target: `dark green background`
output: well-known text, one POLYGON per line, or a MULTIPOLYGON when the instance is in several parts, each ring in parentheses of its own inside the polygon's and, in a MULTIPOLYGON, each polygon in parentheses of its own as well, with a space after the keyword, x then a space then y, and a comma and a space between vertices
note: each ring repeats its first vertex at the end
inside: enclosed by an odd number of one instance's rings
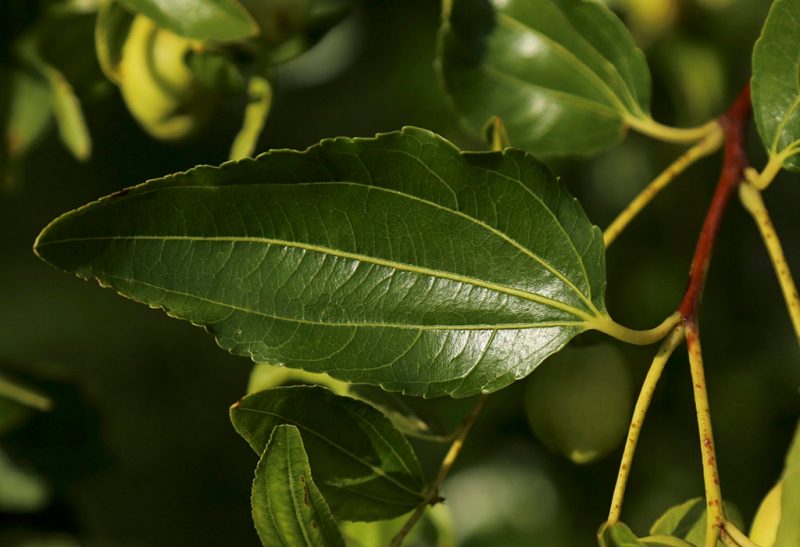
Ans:
MULTIPOLYGON (((105 99, 83 103, 95 145, 92 161, 77 164, 52 133, 27 160, 25 182, 17 192, 0 195, 0 359, 3 367, 41 380, 61 405, 4 439, 5 447, 55 481, 55 502, 44 512, 31 515, 0 514, 0 530, 19 526, 66 531, 91 545, 254 545, 258 542, 249 515, 249 488, 257 458, 229 425, 227 407, 243 394, 251 364, 222 352, 204 332, 45 266, 30 251, 36 233, 58 214, 115 190, 200 163, 222 163, 238 124, 241 105, 232 103, 221 109, 208 131, 189 143, 169 146, 149 139, 131 118, 115 91, 105 99)), ((725 220, 708 279, 702 327, 723 494, 740 508, 748 523, 760 499, 777 478, 800 408, 800 359, 777 283, 752 221, 734 202, 725 220)), ((439 6, 430 0, 360 2, 348 28, 354 41, 352 61, 330 81, 301 87, 283 75, 259 150, 277 147, 303 148, 331 135, 366 136, 412 124, 429 128, 470 149, 482 145, 462 132, 440 89, 432 67, 439 6)), ((480 523, 467 545, 533 545, 574 547, 592 544, 595 530, 605 517, 620 454, 581 468, 548 453, 529 431, 522 411, 521 384, 494 395, 469 442, 453 476, 450 504, 458 518, 480 523), (496 513, 505 503, 511 507, 497 518, 477 518, 496 513)), ((654 80, 654 118, 666 123, 693 125, 721 112, 749 77, 750 51, 770 2, 733 0, 719 10, 684 1, 675 25, 645 40, 654 80), (722 75, 718 93, 710 73, 691 90, 680 85, 679 74, 698 81, 697 71, 708 71, 689 52, 700 49, 713 60, 722 75)), ((716 155, 696 165, 636 220, 608 252, 608 308, 617 321, 636 327, 651 327, 677 306, 683 290, 696 237, 721 161, 716 155)), ((666 507, 703 493, 687 361, 680 352, 670 362, 647 421, 631 479, 624 519, 641 534, 666 507)), ((632 135, 623 145, 594 159, 553 163, 596 224, 604 227, 638 190, 681 150, 632 135)), ((784 173, 764 195, 794 271, 800 273, 800 179, 784 173)), ((625 348, 637 386, 655 348, 625 348)), ((764 155, 751 127, 751 161, 760 168, 764 155)), ((426 447, 419 453, 430 471, 441 451, 426 447)), ((584 334, 578 344, 598 339, 584 334)), ((0 36, 7 49, 10 32, 0 36)), ((92 55, 90 48, 73 54, 92 55)))

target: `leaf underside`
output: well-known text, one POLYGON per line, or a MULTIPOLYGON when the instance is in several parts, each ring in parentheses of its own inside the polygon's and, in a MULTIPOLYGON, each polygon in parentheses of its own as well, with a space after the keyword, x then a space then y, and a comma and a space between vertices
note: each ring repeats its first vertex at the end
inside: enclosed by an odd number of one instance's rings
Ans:
POLYGON ((324 498, 313 481, 300 434, 295 426, 283 425, 275 428, 258 464, 252 490, 252 512, 256 529, 263 545, 268 546, 282 545, 316 547, 345 547, 344 541, 324 498))
POLYGON ((785 156, 783 167, 795 171, 800 171, 800 45, 798 41, 798 30, 800 26, 800 0, 776 0, 772 5, 760 37, 756 43, 753 54, 752 99, 754 116, 759 133, 768 152, 772 155, 780 154, 785 156))
POLYGON ((347 397, 338 396, 323 387, 296 386, 278 388, 248 395, 230 409, 231 420, 236 430, 259 455, 263 451, 274 428, 284 424, 296 426, 300 430, 315 480, 337 518, 347 520, 377 520, 395 517, 411 510, 424 501, 424 480, 418 460, 408 442, 387 418, 369 404, 347 397))
POLYGON ((599 1, 585 0, 453 0, 451 10, 445 12, 439 39, 439 68, 447 91, 468 127, 478 132, 491 116, 499 116, 507 126, 511 143, 538 154, 551 155, 589 154, 612 146, 624 137, 628 117, 649 119, 650 75, 643 53, 636 47, 631 36, 620 20, 599 1))
POLYGON ((85 278, 94 278, 125 296, 207 328, 223 348, 258 361, 325 373, 345 381, 380 385, 389 390, 424 396, 465 396, 494 391, 530 373, 541 361, 606 314, 603 299, 605 284, 604 246, 601 231, 590 223, 579 204, 541 163, 518 149, 499 153, 462 153, 445 140, 425 130, 410 128, 369 139, 336 139, 323 141, 304 152, 281 150, 220 167, 203 166, 124 190, 61 216, 40 234, 35 251, 46 261, 85 278))

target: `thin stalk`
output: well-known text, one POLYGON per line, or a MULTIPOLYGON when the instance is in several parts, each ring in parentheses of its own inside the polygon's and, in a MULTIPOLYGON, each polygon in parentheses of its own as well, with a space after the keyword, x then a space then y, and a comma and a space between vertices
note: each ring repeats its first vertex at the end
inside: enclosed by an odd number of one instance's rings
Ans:
POLYGON ((751 181, 756 188, 762 191, 768 187, 783 167, 783 165, 787 158, 794 154, 797 150, 790 147, 779 153, 770 155, 768 162, 764 169, 759 173, 755 179, 751 181))
POLYGON ((617 323, 608 316, 601 316, 587 322, 587 327, 597 330, 624 342, 635 345, 649 345, 657 342, 663 339, 681 320, 680 314, 676 312, 668 317, 659 325, 651 329, 641 330, 631 329, 617 323))
POLYGON ((739 192, 740 200, 745 208, 752 216, 757 225, 771 260, 781 288, 794 329, 798 344, 800 344, 800 297, 794 281, 779 238, 770 217, 760 192, 756 186, 749 182, 744 182, 740 185, 739 192))
POLYGON ((760 547, 760 546, 751 541, 744 533, 737 528, 735 524, 730 521, 726 521, 724 529, 725 533, 721 538, 725 544, 730 547, 760 547))
POLYGON ((724 140, 724 133, 717 123, 705 137, 679 157, 645 187, 614 220, 603 233, 605 246, 609 247, 617 237, 640 212, 667 186, 679 175, 690 166, 701 158, 712 153, 720 148, 724 140))
POLYGON ((407 536, 424 513, 428 506, 442 501, 439 494, 440 489, 462 449, 465 441, 474 424, 484 407, 488 399, 488 395, 482 395, 467 415, 463 420, 448 451, 443 460, 436 477, 429 487, 425 501, 418 506, 401 529, 392 540, 390 547, 400 547, 407 536))
POLYGON ((641 430, 654 393, 665 366, 674 351, 684 338, 684 330, 682 325, 677 325, 663 341, 655 356, 644 381, 634 409, 612 498, 611 506, 607 522, 612 525, 619 521, 627 483, 641 430))
POLYGON ((692 322, 686 322, 686 333, 690 367, 699 433, 707 511, 707 520, 705 542, 704 547, 715 547, 720 534, 724 529, 726 520, 722 500, 713 435, 708 397, 699 335, 696 324, 692 322))
POLYGON ((696 142, 702 139, 712 132, 716 131, 719 125, 717 120, 710 121, 700 126, 689 128, 677 128, 665 125, 655 121, 651 118, 639 118, 632 116, 625 120, 629 127, 638 132, 646 136, 669 143, 680 144, 688 144, 696 142))
POLYGON ((493 116, 488 123, 486 129, 488 133, 492 151, 499 152, 511 146, 510 139, 505 124, 499 116, 493 116))
POLYGON ((50 399, 38 393, 17 384, 0 375, 0 396, 11 400, 28 407, 43 411, 51 410, 53 402, 50 399))

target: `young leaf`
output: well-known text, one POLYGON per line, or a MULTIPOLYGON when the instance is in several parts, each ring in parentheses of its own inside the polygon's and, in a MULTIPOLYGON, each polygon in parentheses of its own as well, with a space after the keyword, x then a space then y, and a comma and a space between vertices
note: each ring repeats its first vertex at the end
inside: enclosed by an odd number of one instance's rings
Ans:
POLYGON ((316 547, 346 547, 325 499, 313 481, 301 436, 297 427, 290 425, 279 425, 274 429, 258 464, 252 490, 252 512, 257 532, 264 546, 282 545, 316 547))
POLYGON ((257 453, 262 452, 274 427, 283 424, 290 424, 298 427, 303 437, 310 463, 319 486, 337 518, 348 520, 376 520, 394 517, 409 511, 424 501, 423 489, 424 481, 420 467, 412 448, 386 417, 368 404, 351 398, 338 396, 324 388, 312 386, 283 387, 248 395, 230 409, 231 420, 235 428, 257 453))
POLYGON ((645 543, 638 539, 628 526, 623 523, 619 522, 612 525, 604 524, 600 529, 598 533, 598 543, 600 547, 646 547, 645 543))
POLYGON ((695 545, 677 537, 666 535, 654 535, 641 538, 641 542, 648 547, 695 547, 695 545))
POLYGON ((238 0, 183 0, 179 3, 172 0, 120 0, 128 9, 142 14, 153 20, 159 25, 185 37, 201 40, 236 41, 256 35, 259 30, 255 21, 238 0))
POLYGON ((792 444, 787 455, 785 467, 782 479, 781 508, 780 507, 781 516, 774 547, 788 547, 800 545, 800 504, 800 425, 798 425, 792 444))
POLYGON ((645 58, 622 23, 601 2, 586 0, 453 0, 446 5, 439 41, 439 67, 446 89, 469 127, 478 132, 491 116, 500 116, 507 125, 511 143, 539 154, 559 155, 592 153, 613 145, 622 139, 631 119, 649 123, 650 77, 645 58))
POLYGON ((120 294, 207 328, 224 348, 254 360, 327 373, 341 380, 381 385, 390 390, 425 396, 467 396, 497 390, 524 376, 581 331, 608 326, 610 319, 604 309, 605 264, 603 237, 564 186, 538 161, 517 149, 498 153, 461 153, 443 138, 421 129, 411 128, 370 139, 329 139, 303 152, 277 151, 217 168, 204 166, 128 189, 61 216, 42 232, 35 251, 48 262, 116 289, 120 294))
POLYGON ((101 69, 105 76, 114 83, 119 84, 121 80, 119 65, 122 55, 124 44, 129 32, 134 16, 128 11, 121 7, 118 3, 111 0, 105 0, 100 3, 95 26, 95 49, 98 62, 101 69))
POLYGON ((32 32, 19 42, 17 49, 19 56, 29 68, 37 72, 48 85, 50 97, 50 109, 54 116, 61 140, 64 144, 77 159, 84 161, 90 157, 92 145, 90 136, 79 100, 70 84, 62 72, 43 58, 39 50, 40 35, 32 32))
POLYGON ((798 28, 800 24, 800 0, 776 0, 771 7, 760 37, 756 43, 753 54, 752 98, 755 121, 765 147, 771 156, 780 158, 782 166, 793 171, 800 171, 800 47, 798 43, 798 28))
MULTIPOLYGON (((650 530, 650 534, 654 536, 663 535, 671 535, 685 540, 694 545, 704 545, 706 530, 706 508, 705 501, 698 497, 689 500, 681 504, 671 507, 660 517, 655 521, 650 530)), ((723 502, 728 519, 741 528, 743 523, 738 511, 727 503, 723 502)), ((722 540, 718 540, 717 545, 721 547, 725 545, 722 540)))

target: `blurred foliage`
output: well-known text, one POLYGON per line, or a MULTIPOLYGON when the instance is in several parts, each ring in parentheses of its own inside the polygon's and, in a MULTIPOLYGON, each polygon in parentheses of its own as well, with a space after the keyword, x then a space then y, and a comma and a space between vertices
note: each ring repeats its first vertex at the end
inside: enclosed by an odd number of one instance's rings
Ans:
MULTIPOLYGON (((186 143, 166 144, 153 140, 133 121, 117 91, 102 77, 91 44, 66 41, 81 25, 43 26, 45 7, 91 5, 87 2, 36 2, 5 0, 0 23, 0 123, 26 130, 27 156, 8 165, 9 134, 5 133, 0 164, 18 182, 0 195, 0 304, 0 368, 15 373, 55 401, 50 412, 30 412, 4 431, 0 444, 10 463, 47 483, 48 499, 24 514, 0 507, 0 545, 26 545, 36 533, 45 545, 257 545, 257 537, 250 520, 249 491, 255 458, 228 423, 227 407, 245 393, 251 364, 223 353, 198 329, 150 311, 45 266, 29 252, 35 235, 48 221, 64 211, 126 186, 202 163, 222 163, 241 119, 242 104, 224 103, 205 132, 186 143), (13 43, 34 28, 45 43, 57 35, 61 45, 42 54, 62 73, 80 99, 93 144, 92 159, 80 164, 60 145, 50 114, 8 100, 13 43)), ((750 218, 735 206, 730 208, 711 267, 702 321, 708 378, 723 492, 749 523, 762 497, 777 481, 800 408, 797 348, 773 272, 750 218)), ((332 135, 367 136, 409 125, 425 126, 470 149, 483 146, 462 133, 431 68, 440 7, 431 0, 361 0, 352 14, 308 53, 275 69, 271 114, 257 148, 302 148, 332 135)), ((580 468, 548 450, 531 433, 524 414, 524 387, 521 382, 492 397, 444 491, 454 523, 457 546, 592 545, 598 524, 605 518, 620 452, 580 468)), ((768 0, 619 1, 609 3, 619 10, 648 55, 654 81, 653 117, 666 123, 694 124, 719 113, 749 78, 750 52, 769 5, 768 0)), ((674 308, 683 290, 693 247, 720 165, 714 155, 697 164, 639 217, 608 253, 608 308, 618 321, 640 327, 653 326, 674 308)), ((687 360, 679 351, 668 365, 645 425, 628 492, 624 520, 640 534, 669 507, 703 493, 687 360)), ((553 163, 596 224, 604 227, 644 183, 675 158, 680 149, 634 136, 595 159, 553 163)), ((800 185, 782 173, 766 197, 795 273, 800 271, 800 185)), ((640 384, 654 348, 623 347, 635 387, 640 384)), ((430 477, 445 449, 440 444, 414 440, 423 467, 430 477)), ((29 86, 24 96, 46 93, 41 73, 28 68, 16 85, 29 86)), ((764 154, 751 127, 751 157, 758 168, 764 154)), ((458 417, 464 401, 448 406, 436 401, 458 417)), ((591 333, 582 336, 584 343, 602 339, 591 333)))

